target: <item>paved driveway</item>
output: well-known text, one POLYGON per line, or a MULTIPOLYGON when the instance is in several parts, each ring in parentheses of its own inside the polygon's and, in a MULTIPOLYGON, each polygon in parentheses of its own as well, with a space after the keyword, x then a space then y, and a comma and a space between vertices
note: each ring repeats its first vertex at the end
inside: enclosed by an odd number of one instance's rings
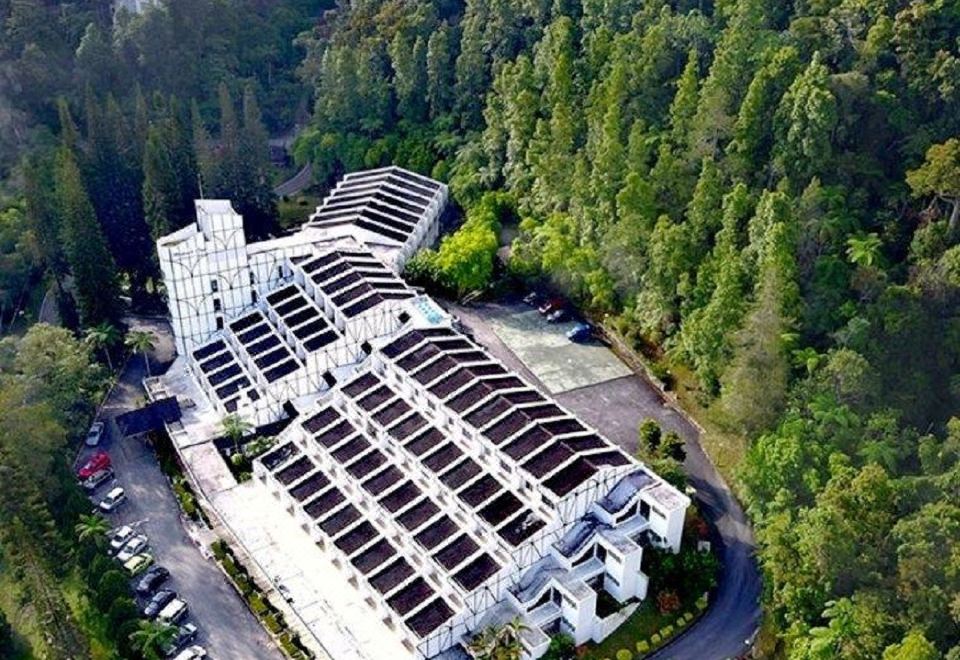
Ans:
MULTIPOLYGON (((746 653, 760 623, 761 576, 755 560, 755 544, 751 528, 741 507, 700 446, 698 431, 678 412, 666 404, 659 392, 646 380, 635 375, 612 379, 556 394, 556 399, 630 453, 635 454, 637 447, 637 427, 645 417, 655 418, 665 429, 675 431, 684 438, 687 451, 685 466, 689 482, 696 490, 701 510, 711 525, 714 541, 722 562, 719 584, 710 608, 700 620, 672 643, 651 656, 656 660, 722 660, 746 653)), ((495 320, 503 311, 503 306, 483 304, 468 308, 454 307, 453 313, 457 314, 468 330, 499 359, 535 383, 544 384, 536 375, 544 370, 536 361, 549 355, 549 351, 526 350, 518 356, 497 330, 495 321, 487 321, 490 314, 495 320)), ((535 334, 530 334, 526 341, 536 344, 538 340, 535 334)), ((545 346, 553 341, 549 336, 542 339, 545 346)), ((610 358, 618 359, 607 350, 610 358)))
MULTIPOLYGON (((200 629, 198 642, 207 648, 213 658, 227 660, 265 659, 278 660, 282 658, 267 635, 211 559, 205 558, 196 544, 186 532, 176 500, 149 447, 139 438, 119 439, 113 417, 143 404, 144 394, 140 383, 145 374, 142 357, 133 356, 123 373, 121 380, 108 398, 101 417, 108 422, 109 437, 102 442, 102 448, 110 453, 118 480, 127 493, 128 501, 115 513, 108 516, 116 524, 131 524, 150 538, 150 553, 172 573, 169 583, 190 605, 190 617, 200 629)), ((173 350, 168 327, 161 322, 136 321, 136 326, 151 330, 158 338, 155 363, 158 369, 172 357, 173 350)), ((100 497, 109 489, 105 486, 96 492, 100 497)))

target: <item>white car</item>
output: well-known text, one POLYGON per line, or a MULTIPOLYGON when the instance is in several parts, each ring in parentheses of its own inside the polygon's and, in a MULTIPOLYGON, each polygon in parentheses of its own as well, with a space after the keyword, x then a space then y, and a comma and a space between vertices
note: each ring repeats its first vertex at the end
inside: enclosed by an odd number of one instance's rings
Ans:
POLYGON ((98 506, 101 511, 107 513, 113 512, 118 508, 126 501, 126 497, 124 489, 118 486, 109 491, 105 497, 100 502, 98 506))
POLYGON ((134 556, 141 553, 148 545, 148 538, 142 534, 138 534, 127 541, 116 555, 117 559, 122 563, 125 563, 134 556))
POLYGON ((205 658, 207 657, 207 652, 201 645, 194 645, 185 649, 175 656, 174 660, 195 660, 205 658))
POLYGON ((114 553, 120 551, 123 546, 135 535, 135 530, 131 527, 127 525, 123 525, 111 531, 109 535, 109 545, 110 551, 114 553))
POLYGON ((97 421, 89 429, 85 439, 85 444, 88 446, 97 446, 101 440, 105 427, 103 422, 97 421))
POLYGON ((182 620, 187 614, 189 610, 187 603, 176 597, 160 611, 157 617, 161 622, 169 624, 175 624, 182 620))

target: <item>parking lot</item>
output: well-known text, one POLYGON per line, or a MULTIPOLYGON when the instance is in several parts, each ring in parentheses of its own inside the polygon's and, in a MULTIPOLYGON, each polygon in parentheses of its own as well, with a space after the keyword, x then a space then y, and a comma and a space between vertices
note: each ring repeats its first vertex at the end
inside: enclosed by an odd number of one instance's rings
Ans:
POLYGON ((637 425, 646 418, 654 418, 666 429, 675 431, 688 440, 696 439, 696 430, 673 408, 666 405, 662 395, 648 382, 635 374, 607 346, 596 340, 586 343, 575 343, 566 338, 566 332, 577 324, 574 320, 556 324, 549 324, 536 308, 519 302, 495 302, 452 308, 467 330, 505 364, 551 392, 556 399, 632 454, 637 450, 637 425))
POLYGON ((496 304, 484 305, 483 314, 495 334, 530 370, 550 393, 556 394, 604 382, 631 374, 630 370, 612 353, 603 345, 595 341, 580 343, 569 340, 565 334, 578 324, 572 319, 557 323, 549 323, 534 307, 522 304, 496 304))
MULTIPOLYGON (((127 501, 114 512, 105 515, 113 526, 128 525, 149 538, 148 552, 156 562, 170 570, 171 578, 163 586, 175 590, 189 605, 189 615, 183 621, 191 621, 200 629, 196 642, 208 650, 210 657, 227 659, 266 658, 278 660, 282 657, 264 631, 212 560, 204 555, 185 527, 178 504, 150 448, 139 438, 120 439, 113 419, 116 415, 139 406, 143 398, 141 383, 144 373, 142 358, 137 356, 131 359, 103 409, 101 417, 106 423, 106 434, 99 447, 84 449, 79 458, 80 465, 96 450, 106 450, 111 457, 116 481, 126 491, 127 501)), ((158 336, 156 359, 161 363, 173 353, 168 334, 162 323, 148 328, 158 336)), ((101 485, 93 494, 92 501, 99 501, 114 484, 101 485)))

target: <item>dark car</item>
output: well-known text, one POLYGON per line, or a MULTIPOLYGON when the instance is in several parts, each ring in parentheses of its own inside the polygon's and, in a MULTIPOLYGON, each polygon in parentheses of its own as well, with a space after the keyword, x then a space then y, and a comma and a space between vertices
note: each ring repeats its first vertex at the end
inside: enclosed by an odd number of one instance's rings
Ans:
POLYGON ((566 335, 569 340, 576 343, 580 343, 585 342, 591 339, 593 335, 593 329, 591 325, 586 323, 578 323, 575 327, 568 331, 566 335))
POLYGON ((177 654, 182 648, 196 639, 198 632, 198 628, 193 623, 187 623, 178 627, 177 636, 172 642, 163 648, 164 657, 170 658, 177 654))
POLYGON ((165 568, 158 565, 154 565, 147 570, 141 577, 136 586, 136 592, 142 596, 147 596, 151 594, 164 582, 169 578, 170 572, 165 568))
POLYGON ((546 302, 538 308, 539 313, 543 315, 548 315, 564 307, 566 302, 561 298, 555 298, 546 302))
POLYGON ((156 592, 150 599, 145 606, 143 612, 145 618, 152 619, 156 618, 166 605, 175 599, 178 595, 175 591, 167 589, 163 589, 156 592))

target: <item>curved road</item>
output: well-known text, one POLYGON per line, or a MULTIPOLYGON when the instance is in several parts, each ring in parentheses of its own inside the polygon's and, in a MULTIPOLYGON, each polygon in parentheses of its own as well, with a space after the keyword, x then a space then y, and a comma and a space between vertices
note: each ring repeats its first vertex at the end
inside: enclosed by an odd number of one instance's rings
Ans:
MULTIPOLYGON (((637 427, 644 418, 653 417, 667 430, 674 430, 684 438, 687 451, 685 466, 690 485, 696 489, 700 507, 711 528, 712 540, 722 562, 721 575, 709 608, 703 616, 674 641, 648 657, 657 660, 723 660, 745 654, 753 643, 760 621, 761 576, 755 558, 755 541, 744 511, 701 447, 697 428, 665 401, 663 395, 644 377, 632 375, 553 395, 557 399, 632 455, 637 452, 637 427)), ((531 381, 542 386, 541 382, 496 334, 487 321, 491 312, 500 313, 508 306, 481 304, 469 307, 451 305, 452 309, 480 342, 511 368, 518 371, 531 381)))
POLYGON ((308 163, 290 178, 282 183, 277 185, 273 190, 274 194, 279 197, 294 195, 301 191, 312 183, 312 164, 308 163))
POLYGON ((679 431, 685 438, 688 455, 685 464, 690 483, 698 491, 697 495, 703 515, 711 524, 715 543, 722 562, 720 579, 710 607, 702 618, 682 636, 650 657, 658 660, 675 659, 719 659, 735 657, 748 651, 754 640, 760 621, 761 576, 755 558, 755 544, 752 532, 742 508, 703 451, 698 441, 698 432, 684 419, 680 426, 687 426, 686 432, 679 431))

